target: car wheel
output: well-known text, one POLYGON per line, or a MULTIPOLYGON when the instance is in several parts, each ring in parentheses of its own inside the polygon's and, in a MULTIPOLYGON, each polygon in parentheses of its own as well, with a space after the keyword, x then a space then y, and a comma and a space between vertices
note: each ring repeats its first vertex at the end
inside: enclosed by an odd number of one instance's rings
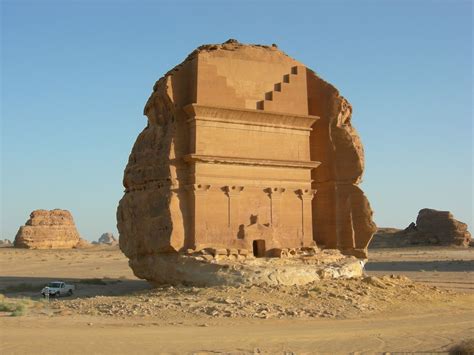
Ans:
POLYGON ((56 292, 55 297, 59 297, 58 298, 60 297, 60 292, 58 292, 60 291, 56 292))
POLYGON ((73 295, 73 291, 71 290, 69 290, 68 293, 69 296, 72 296, 73 295))

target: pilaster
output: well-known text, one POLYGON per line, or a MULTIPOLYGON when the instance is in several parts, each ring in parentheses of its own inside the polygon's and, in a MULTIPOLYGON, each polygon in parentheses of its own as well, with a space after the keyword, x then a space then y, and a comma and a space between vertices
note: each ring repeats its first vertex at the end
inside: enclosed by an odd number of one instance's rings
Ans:
POLYGON ((191 184, 185 186, 186 190, 191 194, 191 198, 193 221, 192 225, 194 240, 192 244, 194 246, 200 242, 205 240, 206 227, 207 207, 207 192, 212 186, 208 184, 191 184))
POLYGON ((302 244, 305 245, 310 245, 307 243, 311 243, 313 239, 312 220, 312 201, 317 190, 311 189, 300 189, 296 191, 296 192, 299 197, 301 201, 301 217, 302 233, 303 237, 302 244))
POLYGON ((270 187, 265 190, 268 194, 270 198, 271 223, 272 227, 276 228, 280 225, 281 213, 281 206, 282 196, 286 189, 279 187, 270 187))
POLYGON ((243 190, 245 186, 224 186, 223 189, 228 197, 228 227, 234 228, 238 228, 239 217, 240 207, 240 194, 243 190))

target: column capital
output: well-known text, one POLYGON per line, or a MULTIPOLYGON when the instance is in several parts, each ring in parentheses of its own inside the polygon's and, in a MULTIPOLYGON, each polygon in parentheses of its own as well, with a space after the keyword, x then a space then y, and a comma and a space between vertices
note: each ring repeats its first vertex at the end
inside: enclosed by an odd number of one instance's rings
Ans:
POLYGON ((235 186, 237 185, 232 186, 228 185, 230 186, 224 186, 223 188, 224 192, 230 196, 235 196, 239 195, 242 190, 243 192, 244 186, 235 186))
POLYGON ((312 200, 317 190, 313 189, 300 189, 296 190, 296 193, 301 199, 306 200, 312 200))
POLYGON ((281 197, 281 196, 286 190, 286 188, 278 187, 269 187, 264 190, 264 191, 268 193, 271 198, 276 198, 281 197))

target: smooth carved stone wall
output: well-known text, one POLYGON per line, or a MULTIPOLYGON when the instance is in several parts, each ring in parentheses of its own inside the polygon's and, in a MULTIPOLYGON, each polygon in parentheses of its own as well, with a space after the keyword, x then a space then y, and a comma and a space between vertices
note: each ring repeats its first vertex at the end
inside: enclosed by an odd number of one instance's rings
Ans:
POLYGON ((274 47, 240 44, 234 40, 223 44, 202 46, 157 82, 145 108, 148 125, 135 141, 124 176, 125 194, 119 204, 117 216, 121 247, 138 276, 146 278, 153 255, 208 247, 254 249, 256 240, 266 253, 277 248, 293 248, 313 245, 315 240, 327 247, 343 249, 346 253, 365 256, 366 247, 375 229, 369 204, 363 193, 358 187, 363 169, 362 145, 350 123, 351 107, 335 88, 326 83, 303 65, 274 47))
POLYGON ((30 218, 25 225, 20 227, 14 242, 14 246, 18 248, 43 249, 54 249, 71 248, 82 245, 82 240, 75 226, 73 218, 70 212, 66 210, 55 209, 50 211, 46 210, 35 210, 30 214, 30 218))

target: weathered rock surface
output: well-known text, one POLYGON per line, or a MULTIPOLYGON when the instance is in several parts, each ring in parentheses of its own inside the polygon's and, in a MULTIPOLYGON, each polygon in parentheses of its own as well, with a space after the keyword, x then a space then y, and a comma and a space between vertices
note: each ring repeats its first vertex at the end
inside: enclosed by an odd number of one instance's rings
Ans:
POLYGON ((370 245, 370 248, 380 248, 401 247, 418 245, 425 246, 455 246, 468 247, 471 240, 471 235, 466 224, 455 219, 449 211, 439 211, 432 209, 423 209, 419 211, 416 223, 411 223, 408 227, 403 230, 392 228, 382 228, 377 231, 370 245))
POLYGON ((230 40, 222 44, 201 46, 157 82, 144 110, 149 122, 135 142, 124 175, 125 194, 118 205, 117 224, 120 235, 120 246, 137 275, 153 281, 155 270, 163 266, 163 255, 208 248, 247 250, 255 256, 285 256, 282 250, 319 245, 328 249, 339 249, 345 254, 366 258, 369 241, 376 229, 368 200, 358 186, 364 169, 364 158, 362 144, 351 122, 352 107, 338 91, 301 63, 291 58, 274 46, 246 45, 230 40))
POLYGON ((162 284, 206 286, 228 285, 232 286, 247 285, 303 285, 319 281, 323 279, 345 279, 362 277, 364 268, 364 262, 352 256, 344 256, 337 250, 329 250, 319 251, 310 255, 300 253, 288 258, 255 258, 250 255, 246 257, 236 254, 220 254, 215 248, 208 251, 203 251, 189 255, 171 254, 164 254, 146 257, 135 265, 132 259, 130 265, 137 276, 151 280, 158 285, 162 284))
POLYGON ((363 192, 358 186, 361 181, 365 163, 363 146, 359 137, 351 122, 353 109, 349 102, 341 96, 336 88, 319 77, 312 71, 308 77, 308 94, 309 114, 321 117, 314 125, 311 140, 311 149, 312 159, 321 162, 321 166, 313 170, 312 175, 314 186, 317 190, 317 195, 313 202, 313 222, 314 238, 318 245, 330 248, 337 248, 348 254, 363 257, 367 257, 366 250, 374 232, 378 229, 372 219, 373 214, 369 203, 363 192))
POLYGON ((108 232, 107 233, 103 233, 96 243, 95 241, 94 244, 102 244, 113 245, 117 245, 118 243, 117 239, 114 237, 112 233, 108 232))
POLYGON ((25 225, 20 227, 14 242, 14 246, 18 248, 45 249, 53 249, 72 248, 80 246, 84 243, 77 230, 72 216, 70 212, 66 210, 55 209, 50 211, 46 210, 35 210, 30 214, 30 218, 25 225))

